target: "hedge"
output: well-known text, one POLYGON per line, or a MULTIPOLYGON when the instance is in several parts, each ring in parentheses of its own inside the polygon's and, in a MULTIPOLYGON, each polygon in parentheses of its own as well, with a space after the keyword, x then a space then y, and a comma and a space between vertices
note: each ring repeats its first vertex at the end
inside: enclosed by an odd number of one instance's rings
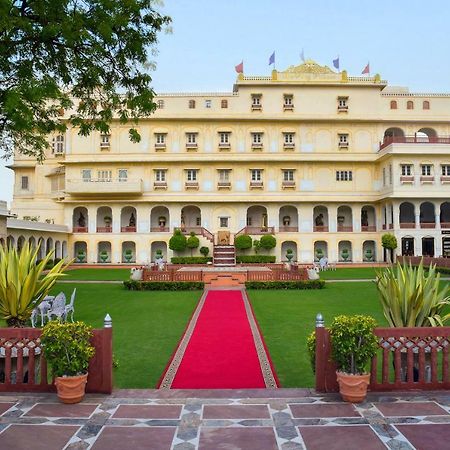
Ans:
POLYGON ((192 256, 188 257, 172 257, 171 259, 171 263, 174 264, 205 264, 208 262, 212 262, 212 257, 195 256, 192 256))
POLYGON ((247 289, 263 290, 268 289, 298 290, 302 290, 321 289, 325 287, 325 280, 307 280, 305 281, 247 281, 245 285, 247 289))
POLYGON ((123 282, 124 286, 127 290, 142 291, 179 291, 204 290, 204 282, 165 282, 149 281, 145 282, 141 281, 128 280, 123 282))
POLYGON ((275 263, 276 259, 276 257, 275 256, 265 255, 237 255, 236 258, 236 262, 239 263, 275 263))

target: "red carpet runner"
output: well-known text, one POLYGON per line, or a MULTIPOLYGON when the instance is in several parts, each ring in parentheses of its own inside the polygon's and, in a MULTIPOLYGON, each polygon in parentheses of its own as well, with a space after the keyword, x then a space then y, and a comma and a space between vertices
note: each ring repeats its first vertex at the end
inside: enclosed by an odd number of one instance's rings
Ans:
POLYGON ((234 290, 212 290, 203 295, 187 329, 160 383, 159 388, 185 389, 254 388, 277 387, 277 381, 274 373, 245 292, 234 290))

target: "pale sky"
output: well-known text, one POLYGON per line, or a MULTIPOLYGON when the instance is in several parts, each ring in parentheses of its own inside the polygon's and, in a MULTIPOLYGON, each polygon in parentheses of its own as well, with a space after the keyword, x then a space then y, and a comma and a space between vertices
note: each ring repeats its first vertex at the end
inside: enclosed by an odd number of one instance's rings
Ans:
MULTIPOLYGON (((161 35, 156 58, 157 68, 153 74, 154 88, 157 92, 201 92, 230 91, 235 80, 234 66, 243 60, 245 74, 266 75, 270 73, 269 56, 276 51, 276 68, 281 71, 293 64, 299 64, 302 48, 306 57, 332 67, 332 60, 339 55, 341 67, 353 75, 358 75, 369 61, 372 74, 378 73, 392 85, 408 86, 412 92, 450 92, 450 1, 446 0, 339 0, 165 0, 163 11, 173 18, 173 34, 161 35)), ((12 200, 12 171, 5 168, 5 161, 0 159, 0 199, 12 200)))

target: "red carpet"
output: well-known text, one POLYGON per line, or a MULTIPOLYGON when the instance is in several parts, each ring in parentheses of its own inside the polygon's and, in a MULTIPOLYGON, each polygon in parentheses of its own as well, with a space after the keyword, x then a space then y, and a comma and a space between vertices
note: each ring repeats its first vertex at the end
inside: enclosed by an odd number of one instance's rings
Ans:
MULTIPOLYGON (((197 318, 195 328, 190 332, 188 327, 187 334, 191 335, 190 339, 185 335, 184 340, 189 339, 184 351, 180 349, 182 342, 169 367, 162 382, 165 386, 174 389, 258 388, 266 388, 267 384, 264 378, 257 352, 244 301, 241 291, 232 291, 218 290, 209 292, 197 318), (169 373, 174 380, 166 381, 169 373)), ((271 375, 271 365, 267 354, 262 350, 266 362, 264 365, 271 375)))

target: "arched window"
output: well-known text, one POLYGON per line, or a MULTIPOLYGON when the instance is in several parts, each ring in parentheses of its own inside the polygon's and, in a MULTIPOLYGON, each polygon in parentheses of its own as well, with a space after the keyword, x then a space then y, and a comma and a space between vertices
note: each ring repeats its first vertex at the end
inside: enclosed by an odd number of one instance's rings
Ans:
POLYGON ((397 101, 393 100, 390 103, 390 109, 395 110, 393 109, 397 109, 397 101))
POLYGON ((189 100, 189 109, 195 109, 196 105, 196 104, 195 100, 189 100))
POLYGON ((428 101, 423 101, 423 110, 429 110, 430 108, 430 102, 428 101))
POLYGON ((407 101, 407 109, 409 110, 413 110, 414 108, 414 102, 412 101, 407 101))

